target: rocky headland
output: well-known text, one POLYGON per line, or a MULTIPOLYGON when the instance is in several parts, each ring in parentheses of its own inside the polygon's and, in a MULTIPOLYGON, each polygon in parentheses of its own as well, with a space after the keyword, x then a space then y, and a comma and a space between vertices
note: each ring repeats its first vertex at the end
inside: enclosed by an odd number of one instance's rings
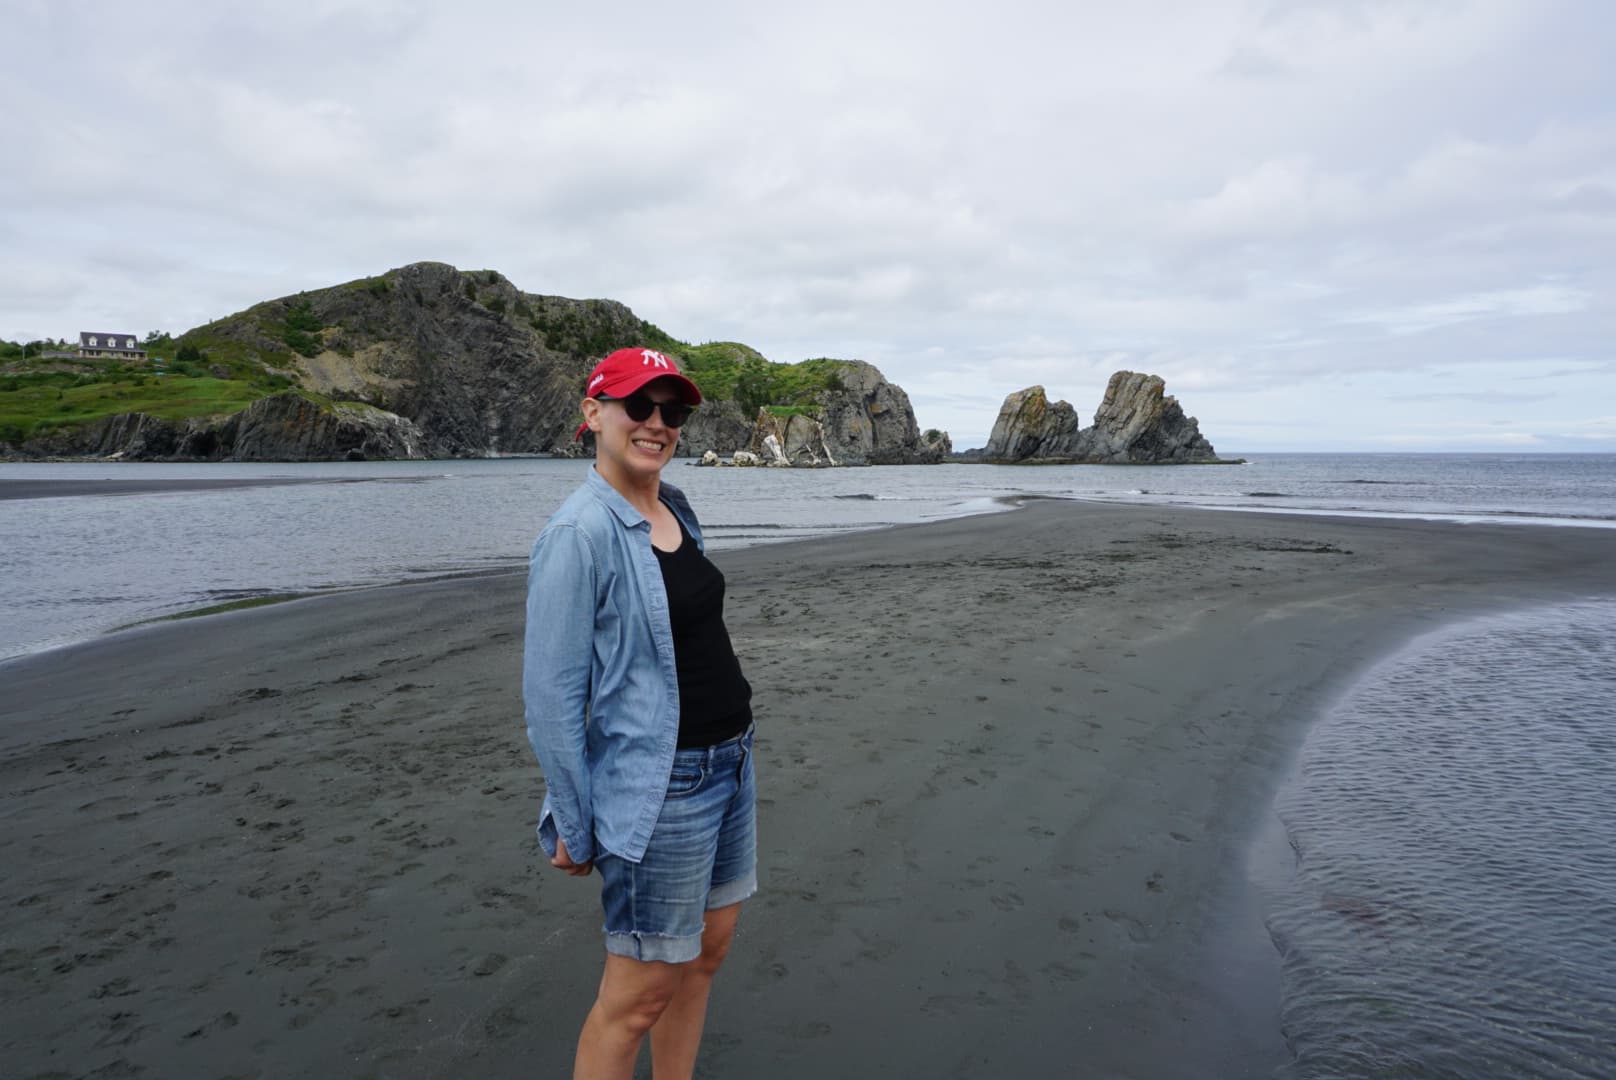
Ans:
POLYGON ((1211 443, 1201 435, 1196 419, 1185 414, 1175 397, 1165 395, 1165 381, 1158 376, 1120 370, 1111 376, 1092 425, 1084 428, 1075 409, 1065 401, 1050 402, 1042 386, 1034 386, 1008 394, 997 417, 987 446, 953 456, 958 461, 1000 464, 1181 464, 1234 463, 1218 457, 1211 443))
POLYGON ((946 434, 921 435, 906 393, 866 362, 831 358, 778 365, 740 343, 681 343, 615 300, 581 300, 523 292, 496 270, 466 271, 426 261, 332 287, 280 298, 187 332, 174 340, 181 362, 159 361, 148 368, 110 371, 61 360, 58 370, 10 376, 23 381, 63 377, 51 394, 79 393, 85 381, 105 383, 105 393, 73 416, 34 423, 29 431, 0 431, 0 458, 89 458, 158 461, 294 461, 592 454, 591 437, 573 442, 584 379, 597 359, 616 348, 644 344, 676 355, 707 399, 684 429, 679 452, 687 456, 748 450, 781 425, 793 464, 905 464, 941 461, 948 455, 946 434), (165 391, 158 406, 120 410, 108 403, 152 397, 154 385, 165 391), (820 446, 812 454, 796 433, 812 426, 820 446), (172 392, 195 381, 196 402, 176 401, 172 392), (227 410, 212 410, 205 389, 235 404, 227 410))
POLYGON ((740 450, 726 459, 717 447, 700 446, 704 464, 828 467, 867 464, 937 464, 949 459, 953 447, 947 433, 934 429, 920 432, 906 391, 885 379, 875 366, 859 361, 838 361, 832 387, 820 392, 809 407, 761 407, 740 450))

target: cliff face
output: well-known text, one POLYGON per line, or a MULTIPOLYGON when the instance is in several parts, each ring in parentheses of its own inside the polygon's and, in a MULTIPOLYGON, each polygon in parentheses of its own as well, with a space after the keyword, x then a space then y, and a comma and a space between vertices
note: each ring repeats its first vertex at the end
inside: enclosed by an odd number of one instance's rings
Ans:
POLYGON ((328 408, 291 393, 262 399, 229 419, 220 432, 219 456, 238 461, 304 461, 336 458, 360 460, 420 458, 425 436, 415 424, 395 414, 365 406, 341 404, 328 408))
POLYGON ((311 401, 293 392, 263 398, 230 417, 169 421, 138 413, 114 415, 78 431, 59 431, 42 450, 45 455, 113 457, 129 460, 254 461, 372 460, 420 458, 424 437, 415 424, 394 414, 363 405, 340 403, 332 405, 311 401))
POLYGON ((902 388, 886 380, 873 365, 857 360, 843 362, 840 374, 841 388, 823 391, 820 397, 819 420, 823 427, 828 448, 844 463, 893 464, 927 463, 920 432, 907 394, 902 388))
POLYGON ((1164 395, 1164 381, 1159 377, 1121 370, 1112 375, 1092 426, 1082 429, 1075 411, 1064 401, 1049 405, 1043 387, 1035 386, 1007 395, 987 446, 979 453, 969 452, 972 459, 996 463, 1190 464, 1219 461, 1212 445, 1200 434, 1196 419, 1186 416, 1174 397, 1164 395))

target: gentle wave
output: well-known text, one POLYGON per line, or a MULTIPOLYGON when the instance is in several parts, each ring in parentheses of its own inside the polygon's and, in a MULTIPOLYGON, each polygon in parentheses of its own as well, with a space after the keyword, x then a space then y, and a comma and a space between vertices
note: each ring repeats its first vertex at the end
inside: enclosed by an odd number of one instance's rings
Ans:
POLYGON ((1402 487, 1431 486, 1428 481, 1410 480, 1352 479, 1328 481, 1331 483, 1347 485, 1397 486, 1402 487))

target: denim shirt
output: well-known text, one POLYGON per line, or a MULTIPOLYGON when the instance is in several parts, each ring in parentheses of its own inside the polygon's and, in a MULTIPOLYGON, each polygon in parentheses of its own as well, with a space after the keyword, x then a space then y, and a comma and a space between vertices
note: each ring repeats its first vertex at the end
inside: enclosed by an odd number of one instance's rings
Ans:
MULTIPOLYGON (((570 495, 545 526, 532 548, 527 602, 523 686, 527 732, 548 787, 538 825, 540 844, 553 857, 558 833, 575 863, 590 861, 604 850, 635 863, 643 857, 660 813, 678 739, 679 697, 671 624, 661 570, 652 548, 650 522, 592 468, 584 485, 570 495)), ((671 484, 661 483, 659 494, 701 549, 700 527, 685 496, 671 484)))

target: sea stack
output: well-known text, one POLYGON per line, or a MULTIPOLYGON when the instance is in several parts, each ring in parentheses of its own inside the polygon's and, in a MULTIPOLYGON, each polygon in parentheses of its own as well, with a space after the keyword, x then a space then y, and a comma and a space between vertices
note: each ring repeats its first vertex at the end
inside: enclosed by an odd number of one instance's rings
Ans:
POLYGON ((1065 400, 1050 404, 1043 386, 1032 386, 1006 396, 987 445, 981 452, 968 452, 973 459, 989 463, 1046 464, 1178 464, 1221 463, 1211 443, 1200 434, 1196 419, 1185 414, 1175 398, 1164 394, 1165 382, 1158 376, 1120 370, 1112 375, 1091 427, 1082 428, 1076 411, 1065 400))

